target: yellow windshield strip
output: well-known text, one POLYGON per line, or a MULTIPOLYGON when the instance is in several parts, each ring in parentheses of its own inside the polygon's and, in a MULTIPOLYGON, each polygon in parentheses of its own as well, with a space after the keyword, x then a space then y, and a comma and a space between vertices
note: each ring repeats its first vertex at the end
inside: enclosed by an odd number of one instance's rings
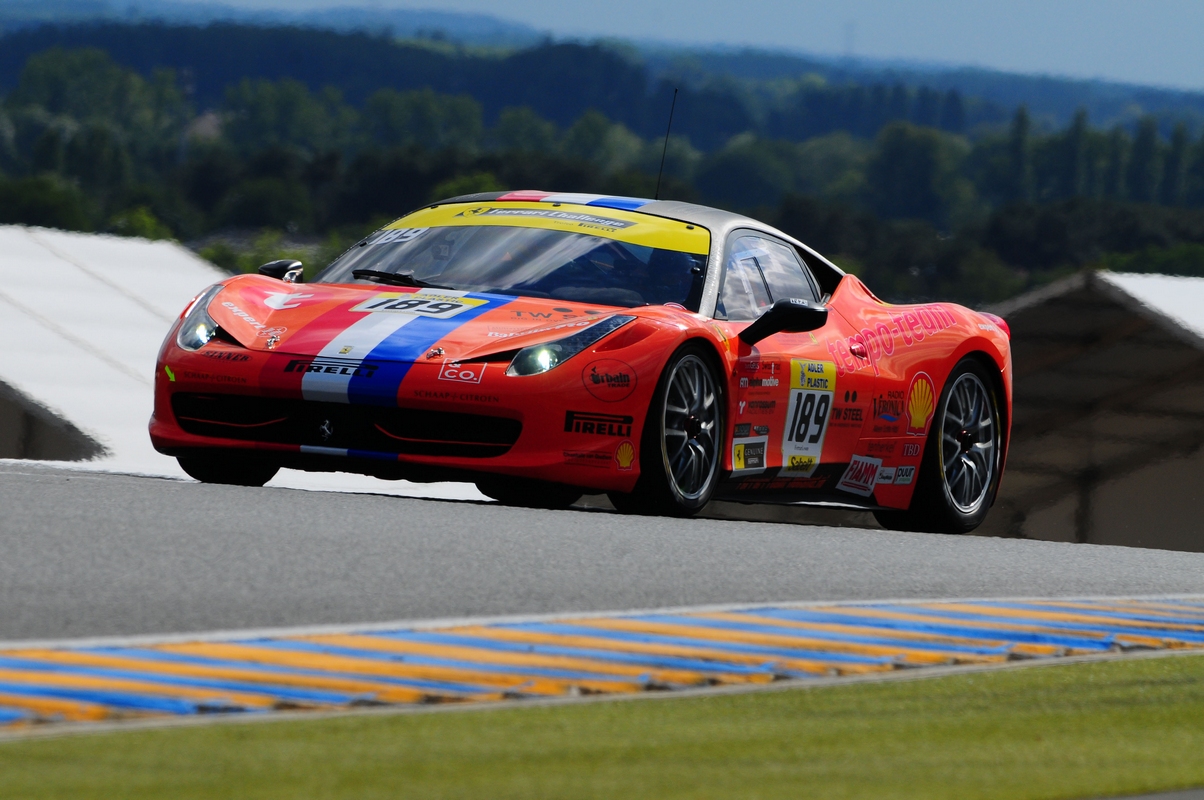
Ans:
POLYGON ((591 235, 640 246, 706 255, 710 248, 710 232, 704 228, 683 222, 629 211, 565 203, 559 204, 532 202, 488 202, 475 204, 460 203, 421 209, 385 226, 390 230, 413 228, 464 226, 494 226, 535 228, 591 235))

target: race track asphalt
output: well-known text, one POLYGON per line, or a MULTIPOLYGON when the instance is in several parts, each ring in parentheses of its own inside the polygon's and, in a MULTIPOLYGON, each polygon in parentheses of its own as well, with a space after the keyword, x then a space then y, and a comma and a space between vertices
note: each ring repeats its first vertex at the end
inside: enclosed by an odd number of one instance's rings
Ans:
POLYGON ((608 511, 524 511, 485 503, 435 501, 382 496, 211 486, 182 481, 74 471, 0 461, 0 641, 577 611, 615 610, 726 603, 859 599, 1204 593, 1204 554, 976 537, 960 537, 755 522, 624 517, 608 511))

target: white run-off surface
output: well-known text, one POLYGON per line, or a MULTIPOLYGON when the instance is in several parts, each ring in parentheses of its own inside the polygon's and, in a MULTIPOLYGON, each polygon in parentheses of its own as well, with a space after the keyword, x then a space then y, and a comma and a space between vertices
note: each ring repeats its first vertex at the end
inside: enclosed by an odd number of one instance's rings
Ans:
MULTIPOLYGON (((59 464, 72 468, 171 477, 184 477, 174 460, 154 452, 146 429, 153 405, 152 384, 158 350, 165 334, 194 295, 227 275, 177 243, 0 225, 0 381, 91 436, 106 448, 108 455, 95 461, 59 464)), ((304 489, 383 493, 417 497, 456 499, 485 499, 471 485, 388 482, 362 476, 284 471, 270 485, 304 489)))

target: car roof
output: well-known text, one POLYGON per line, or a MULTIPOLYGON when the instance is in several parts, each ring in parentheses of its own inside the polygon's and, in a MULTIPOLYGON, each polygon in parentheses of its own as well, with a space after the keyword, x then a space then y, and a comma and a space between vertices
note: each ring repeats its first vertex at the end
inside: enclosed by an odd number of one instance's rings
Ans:
POLYGON ((831 294, 845 274, 840 268, 802 242, 767 224, 743 215, 693 203, 615 196, 575 193, 554 193, 535 190, 467 194, 446 199, 430 205, 460 203, 529 202, 571 204, 600 208, 617 209, 675 220, 707 228, 718 242, 723 242, 731 231, 738 229, 751 229, 765 232, 789 242, 803 252, 804 259, 811 268, 824 292, 831 294))

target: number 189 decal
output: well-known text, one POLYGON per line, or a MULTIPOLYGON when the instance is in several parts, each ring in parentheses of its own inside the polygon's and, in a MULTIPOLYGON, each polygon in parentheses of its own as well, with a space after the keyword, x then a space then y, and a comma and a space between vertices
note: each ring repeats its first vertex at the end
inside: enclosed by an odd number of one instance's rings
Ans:
POLYGON ((380 293, 352 308, 351 311, 400 313, 418 316, 441 318, 448 318, 487 303, 486 299, 465 297, 466 292, 445 291, 435 292, 422 290, 415 292, 380 293))
POLYGON ((836 381, 835 363, 796 360, 791 361, 791 390, 782 447, 782 475, 809 477, 820 463, 824 440, 832 407, 836 381))

